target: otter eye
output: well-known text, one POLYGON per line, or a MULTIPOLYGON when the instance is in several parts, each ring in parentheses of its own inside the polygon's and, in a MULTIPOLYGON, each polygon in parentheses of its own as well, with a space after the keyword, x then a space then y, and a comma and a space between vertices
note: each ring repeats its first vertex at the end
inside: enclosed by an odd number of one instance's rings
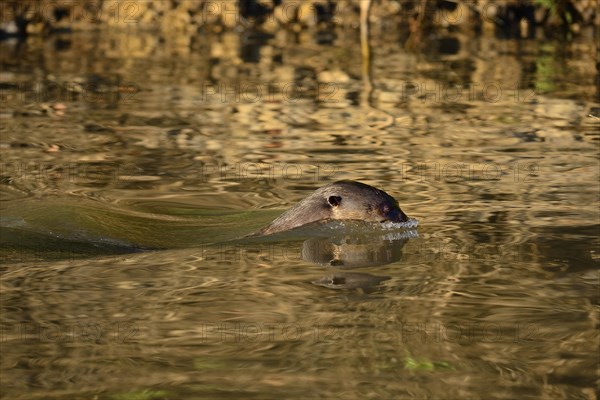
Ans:
POLYGON ((333 206, 337 206, 341 203, 342 199, 341 197, 337 196, 331 196, 328 198, 328 202, 330 206, 335 207, 333 206))
POLYGON ((384 214, 388 213, 389 211, 390 213, 390 207, 387 205, 382 205, 380 208, 381 212, 384 214))

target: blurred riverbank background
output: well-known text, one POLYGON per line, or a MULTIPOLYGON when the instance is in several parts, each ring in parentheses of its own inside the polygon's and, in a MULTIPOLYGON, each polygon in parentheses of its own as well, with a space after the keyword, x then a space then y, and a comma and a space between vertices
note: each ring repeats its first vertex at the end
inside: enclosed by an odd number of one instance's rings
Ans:
POLYGON ((482 34, 499 34, 515 37, 536 37, 536 31, 539 27, 547 34, 558 35, 568 33, 590 35, 592 26, 600 25, 598 5, 597 0, 477 0, 305 0, 229 0, 221 1, 199 0, 172 0, 156 1, 134 0, 23 0, 4 0, 2 4, 0 19, 4 33, 10 35, 43 34, 59 31, 95 29, 103 25, 111 26, 133 24, 143 29, 160 29, 163 34, 193 35, 202 29, 217 32, 230 29, 255 27, 269 33, 283 27, 299 31, 321 24, 331 24, 335 26, 358 27, 358 18, 361 7, 369 7, 369 20, 374 23, 385 19, 387 24, 396 24, 412 33, 433 28, 470 30, 482 34))

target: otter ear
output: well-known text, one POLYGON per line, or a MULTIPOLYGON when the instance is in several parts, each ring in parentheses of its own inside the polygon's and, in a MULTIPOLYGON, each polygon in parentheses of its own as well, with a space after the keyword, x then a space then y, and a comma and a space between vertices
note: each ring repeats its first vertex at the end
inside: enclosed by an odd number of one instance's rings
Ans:
POLYGON ((328 199, 328 201, 329 205, 333 207, 337 206, 341 203, 342 199, 341 197, 337 196, 330 196, 328 199))

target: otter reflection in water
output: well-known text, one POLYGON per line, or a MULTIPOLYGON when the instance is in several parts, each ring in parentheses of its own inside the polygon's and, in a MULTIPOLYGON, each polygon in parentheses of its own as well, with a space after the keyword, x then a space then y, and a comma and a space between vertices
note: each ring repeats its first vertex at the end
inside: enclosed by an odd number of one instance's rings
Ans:
MULTIPOLYGON (((413 228, 417 226, 417 221, 407 216, 400 208, 397 201, 384 191, 360 182, 345 180, 335 182, 321 187, 259 231, 244 237, 259 239, 269 236, 269 240, 280 236, 287 239, 295 237, 309 237, 303 242, 301 254, 302 259, 322 266, 346 269, 384 265, 400 260, 404 244, 411 238, 419 236, 413 228), (393 223, 382 226, 383 230, 379 231, 371 226, 362 226, 361 222, 374 223, 393 223), (405 231, 401 233, 390 231, 389 228, 395 229, 400 228, 405 231), (337 220, 342 224, 321 224, 337 220), (409 222, 398 226, 392 224, 409 222)), ((311 283, 332 289, 361 289, 366 292, 374 290, 384 281, 389 280, 389 276, 377 276, 366 273, 348 272, 337 271, 311 283)))
POLYGON ((356 181, 344 180, 325 185, 277 218, 269 225, 251 236, 264 236, 286 231, 319 221, 332 220, 357 220, 369 222, 406 222, 410 219, 403 213, 395 199, 382 190, 373 187, 356 181))

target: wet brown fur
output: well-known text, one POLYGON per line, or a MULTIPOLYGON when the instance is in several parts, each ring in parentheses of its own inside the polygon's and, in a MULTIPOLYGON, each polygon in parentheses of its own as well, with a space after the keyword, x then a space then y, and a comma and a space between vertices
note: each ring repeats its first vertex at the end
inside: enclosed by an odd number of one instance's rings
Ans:
POLYGON ((268 235, 289 230, 314 222, 324 220, 359 220, 373 222, 382 222, 386 221, 401 222, 408 220, 407 216, 401 211, 396 200, 384 191, 362 183, 354 181, 345 180, 332 183, 320 188, 277 218, 270 224, 253 235, 258 236, 268 235))

